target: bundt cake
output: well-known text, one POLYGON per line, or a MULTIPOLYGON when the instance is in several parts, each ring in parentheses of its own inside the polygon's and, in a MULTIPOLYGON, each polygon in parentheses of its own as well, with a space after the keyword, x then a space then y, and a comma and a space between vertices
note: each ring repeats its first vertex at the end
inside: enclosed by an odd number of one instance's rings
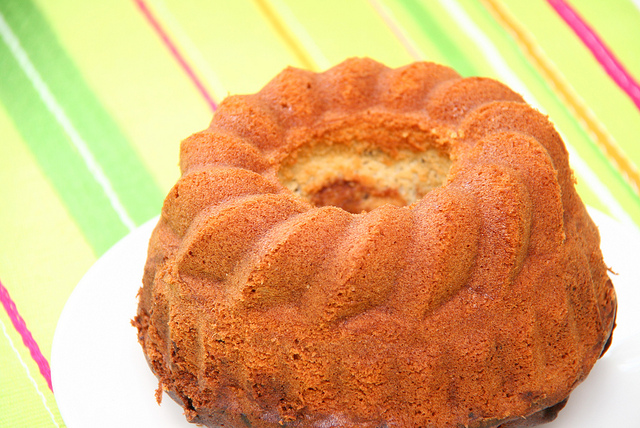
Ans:
POLYGON ((502 83, 486 78, 462 78, 448 67, 420 61, 394 70, 370 59, 350 59, 320 74, 288 67, 256 94, 228 96, 221 104, 207 129, 182 141, 180 156, 181 177, 165 199, 161 216, 151 239, 135 324, 147 360, 159 380, 158 398, 164 390, 183 406, 187 420, 213 427, 506 427, 529 426, 553 419, 575 386, 582 381, 607 347, 614 324, 617 299, 599 248, 599 235, 575 189, 566 149, 550 121, 502 83))

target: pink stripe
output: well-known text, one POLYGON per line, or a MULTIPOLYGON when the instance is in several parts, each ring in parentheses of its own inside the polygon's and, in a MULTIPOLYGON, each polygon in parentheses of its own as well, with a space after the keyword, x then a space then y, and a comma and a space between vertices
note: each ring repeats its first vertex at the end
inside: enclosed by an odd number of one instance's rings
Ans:
POLYGON ((14 302, 12 300, 7 290, 0 280, 0 300, 12 323, 17 332, 19 333, 25 346, 29 349, 31 357, 35 361, 39 368, 40 372, 47 382, 49 388, 53 391, 51 379, 51 374, 49 364, 47 360, 41 352, 39 347, 33 338, 31 333, 26 326, 25 322, 18 312, 14 302))
POLYGON ((546 0, 554 9, 573 30, 588 48, 609 75, 616 83, 631 99, 640 110, 640 86, 599 37, 577 13, 570 5, 563 0, 546 0))
POLYGON ((134 0, 136 4, 147 20, 159 36, 168 49, 195 86, 210 107, 213 112, 218 108, 216 103, 196 74, 179 51, 177 47, 172 41, 169 36, 164 30, 144 1, 145 0, 134 0))

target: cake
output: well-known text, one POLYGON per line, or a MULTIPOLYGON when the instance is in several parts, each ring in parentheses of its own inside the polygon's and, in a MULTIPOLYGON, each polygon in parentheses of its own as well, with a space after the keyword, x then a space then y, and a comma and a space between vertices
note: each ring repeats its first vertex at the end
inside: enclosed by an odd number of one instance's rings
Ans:
POLYGON ((502 83, 484 77, 462 78, 449 67, 421 61, 394 70, 370 59, 350 59, 320 74, 288 67, 256 94, 227 96, 206 129, 183 140, 180 155, 181 176, 167 196, 150 242, 135 324, 148 363, 159 380, 158 399, 164 390, 183 406, 187 420, 211 427, 506 427, 529 426, 552 420, 607 347, 614 325, 617 299, 599 248, 599 234, 576 191, 565 146, 549 120, 502 83))

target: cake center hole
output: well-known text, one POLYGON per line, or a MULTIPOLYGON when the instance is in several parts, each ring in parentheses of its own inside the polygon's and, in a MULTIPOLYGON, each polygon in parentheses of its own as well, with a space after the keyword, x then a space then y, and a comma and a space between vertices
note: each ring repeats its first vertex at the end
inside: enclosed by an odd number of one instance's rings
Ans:
POLYGON ((371 145, 357 142, 347 145, 328 142, 318 142, 304 146, 284 160, 278 173, 280 182, 296 194, 317 206, 336 206, 352 213, 367 212, 385 204, 400 206, 409 205, 420 199, 430 191, 443 185, 451 165, 451 160, 447 155, 438 150, 430 148, 422 151, 403 149, 391 153, 371 145))

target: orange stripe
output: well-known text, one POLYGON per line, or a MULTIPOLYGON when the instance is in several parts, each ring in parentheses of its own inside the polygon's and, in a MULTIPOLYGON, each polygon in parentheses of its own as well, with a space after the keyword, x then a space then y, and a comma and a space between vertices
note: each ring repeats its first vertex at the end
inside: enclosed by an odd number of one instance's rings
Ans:
POLYGON ((608 158, 616 167, 633 189, 636 195, 640 196, 640 174, 637 168, 622 151, 615 140, 562 74, 540 49, 532 35, 525 30, 498 0, 482 0, 483 4, 504 28, 508 30, 529 60, 538 70, 545 79, 556 91, 563 101, 571 110, 573 114, 608 158))
POLYGON ((304 47, 295 36, 288 28, 286 24, 272 7, 267 0, 254 0, 261 12, 271 24, 277 33, 284 41, 287 46, 292 52, 302 66, 311 71, 319 71, 319 67, 312 58, 304 47))

